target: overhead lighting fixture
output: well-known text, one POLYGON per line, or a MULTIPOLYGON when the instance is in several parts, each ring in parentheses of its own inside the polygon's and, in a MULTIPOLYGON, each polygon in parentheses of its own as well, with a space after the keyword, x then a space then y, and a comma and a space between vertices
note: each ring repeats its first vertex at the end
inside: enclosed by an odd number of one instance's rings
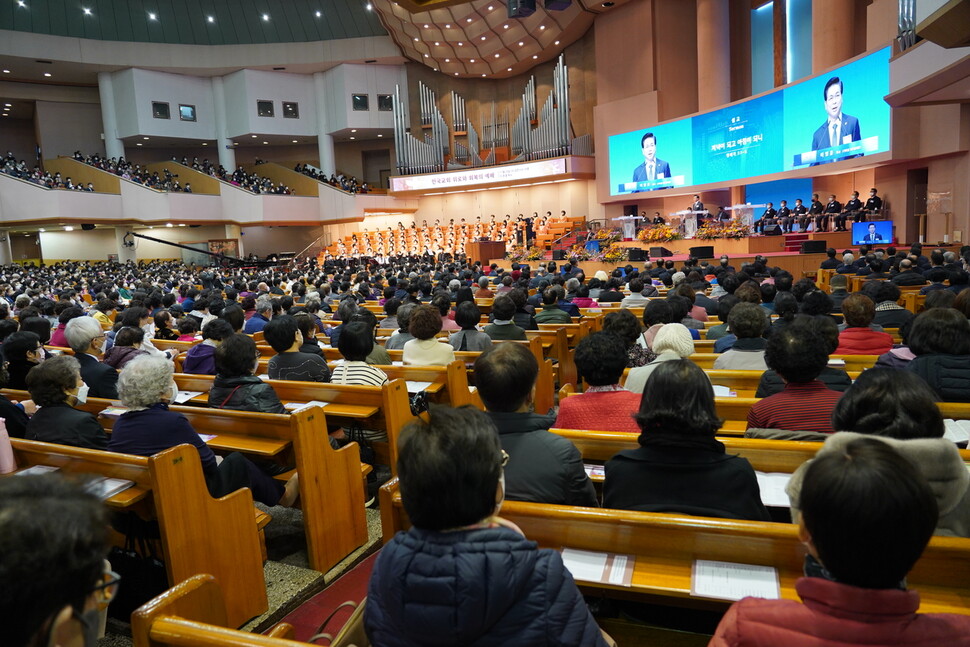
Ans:
POLYGON ((149 140, 150 138, 146 136, 142 138, 145 140, 149 140))
POLYGON ((414 39, 415 42, 418 42, 419 40, 416 36, 414 39))
POLYGON ((504 29, 508 29, 510 25, 506 24, 504 25, 503 26, 504 29))
POLYGON ((511 72, 512 70, 512 68, 510 67, 506 69, 508 70, 507 71, 511 72))
POLYGON ((383 136, 384 135, 379 133, 377 136, 378 138, 382 138, 383 136))
POLYGON ((463 46, 463 42, 458 42, 457 45, 459 46, 463 46))
POLYGON ((493 6, 491 5, 488 6, 488 11, 492 11, 493 10, 493 6))
POLYGON ((454 75, 457 76, 460 74, 457 72, 455 72, 454 75))
POLYGON ((202 145, 203 146, 207 146, 208 143, 206 142, 202 142, 201 146, 202 145))
POLYGON ((88 16, 92 15, 92 10, 89 8, 85 8, 87 7, 83 8, 82 7, 84 15, 88 16))
POLYGON ((74 230, 74 227, 72 226, 65 226, 63 230, 69 232, 74 230))
POLYGON ((298 143, 298 140, 292 140, 292 143, 298 143))
POLYGON ((518 44, 520 47, 524 45, 524 43, 525 42, 521 41, 519 42, 518 43, 518 44))
POLYGON ((207 21, 210 23, 214 23, 215 21, 215 20, 214 16, 210 16, 212 15, 208 16, 207 17, 207 21))
POLYGON ((153 21, 157 20, 157 17, 155 13, 151 13, 151 11, 148 15, 149 20, 153 21))
POLYGON ((44 73, 44 77, 50 78, 53 75, 50 73, 44 73))
POLYGON ((47 231, 46 230, 45 228, 39 228, 39 232, 43 233, 47 231))
POLYGON ((373 10, 373 6, 371 3, 367 3, 365 7, 367 11, 371 11, 373 10))
POLYGON ((499 58, 501 54, 497 53, 495 54, 494 55, 495 58, 499 58))
POLYGON ((262 144, 266 145, 270 142, 264 141, 263 140, 262 144))
POLYGON ((533 59, 537 59, 538 57, 537 55, 533 55, 532 57, 533 59))
POLYGON ((251 135, 252 138, 257 138, 257 135, 251 135))
POLYGON ((485 36, 481 36, 481 40, 484 41, 486 40, 486 37, 485 36))
POLYGON ((262 20, 265 21, 269 21, 270 19, 269 15, 267 14, 262 14, 262 20))
POLYGON ((435 46, 440 46, 440 42, 438 41, 434 42, 435 46))
POLYGON ((541 25, 540 28, 540 30, 544 30, 546 27, 545 25, 541 25))
POLYGON ((451 28, 451 24, 446 24, 445 27, 446 28, 450 29, 451 28))
POLYGON ((471 61, 469 62, 474 63, 475 61, 475 59, 473 58, 469 60, 471 61))
POLYGON ((350 136, 349 138, 350 140, 354 140, 357 139, 353 136, 350 136))
POLYGON ((10 103, 5 103, 4 106, 10 108, 8 107, 12 107, 12 104, 10 103))
POLYGON ((446 58, 445 61, 446 63, 450 62, 450 58, 446 58))
POLYGON ((424 28, 427 29, 430 27, 429 24, 424 24, 424 28))
POLYGON ((351 133, 356 133, 357 131, 357 129, 353 129, 352 128, 351 133))
POLYGON ((484 73, 480 76, 485 77, 486 77, 486 74, 484 73))
POLYGON ((9 69, 4 69, 1 71, 5 74, 9 74, 11 73, 9 69))
POLYGON ((18 6, 22 8, 25 8, 26 6, 26 2, 25 4, 24 0, 18 0, 18 6))
POLYGON ((429 57, 429 54, 425 53, 423 56, 426 58, 429 57))
POLYGON ((470 17, 466 19, 467 24, 468 23, 470 23, 474 20, 470 17))
POLYGON ((318 10, 318 11, 315 12, 315 16, 318 18, 320 18, 322 16, 322 12, 318 10))
POLYGON ((170 228, 173 227, 173 224, 171 223, 167 223, 166 226, 166 227, 170 228))
POLYGON ((136 146, 142 146, 142 144, 143 143, 140 142, 136 143, 136 146))
POLYGON ((554 45, 559 45, 560 43, 559 39, 558 41, 557 39, 554 43, 554 45))

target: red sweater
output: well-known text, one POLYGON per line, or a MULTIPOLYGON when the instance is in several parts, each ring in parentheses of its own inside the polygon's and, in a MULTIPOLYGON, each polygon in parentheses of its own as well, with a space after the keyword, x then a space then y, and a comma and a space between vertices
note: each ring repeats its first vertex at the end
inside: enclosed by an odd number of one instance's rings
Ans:
POLYGON ((627 432, 639 434, 640 430, 632 416, 639 410, 641 395, 624 390, 618 391, 593 392, 571 396, 561 401, 558 416, 555 423, 555 428, 627 432))
POLYGON ((880 355, 892 349, 893 345, 893 339, 891 335, 884 332, 874 331, 868 328, 850 327, 842 331, 839 336, 839 344, 835 352, 836 355, 880 355))
POLYGON ((750 408, 747 418, 748 428, 781 429, 791 431, 809 431, 823 433, 833 433, 831 414, 842 393, 828 389, 820 380, 814 380, 807 383, 787 383, 783 391, 760 400, 750 408))

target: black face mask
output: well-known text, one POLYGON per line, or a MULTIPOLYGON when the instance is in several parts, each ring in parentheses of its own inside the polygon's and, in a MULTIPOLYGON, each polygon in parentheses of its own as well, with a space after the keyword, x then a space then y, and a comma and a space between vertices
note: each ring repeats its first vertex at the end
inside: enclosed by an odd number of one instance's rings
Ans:
POLYGON ((728 261, 722 259, 720 262, 722 266, 726 266, 728 265, 728 261))

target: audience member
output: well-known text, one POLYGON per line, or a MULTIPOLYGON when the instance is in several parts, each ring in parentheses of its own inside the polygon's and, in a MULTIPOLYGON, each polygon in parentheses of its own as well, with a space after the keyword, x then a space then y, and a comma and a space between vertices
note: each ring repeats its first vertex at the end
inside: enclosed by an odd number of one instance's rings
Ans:
MULTIPOLYGON (((740 302, 732 308, 728 317, 728 325, 732 333, 736 338, 732 345, 715 360, 714 368, 720 370, 764 370, 768 368, 764 358, 766 341, 763 336, 768 325, 768 317, 764 309, 750 302, 740 302)), ((726 337, 717 342, 725 341, 726 337)))
POLYGON ((575 351, 575 362, 580 378, 588 384, 585 392, 560 400, 558 416, 555 424, 557 428, 636 432, 638 431, 633 415, 639 403, 639 396, 626 390, 618 384, 626 365, 626 349, 623 340, 613 334, 605 332, 596 332, 588 335, 579 342, 575 351))
POLYGON ((428 305, 421 305, 416 308, 409 318, 409 331, 413 338, 403 345, 403 360, 405 365, 435 365, 446 366, 455 360, 454 349, 450 344, 441 342, 435 337, 441 330, 441 318, 438 309, 428 305))
POLYGON ((105 340, 105 334, 100 325, 94 318, 81 316, 69 321, 65 328, 65 340, 74 352, 74 357, 79 361, 81 378, 89 387, 89 397, 113 399, 118 397, 117 387, 118 373, 115 368, 100 361, 101 347, 105 340))
POLYGON ((631 369, 624 386, 629 391, 636 393, 643 393, 647 380, 656 368, 665 362, 689 358, 694 351, 694 344, 688 329, 679 323, 671 323, 663 326, 655 336, 653 344, 653 351, 657 354, 656 358, 646 365, 631 369))
POLYGON ((907 368, 924 380, 942 402, 970 402, 970 323, 961 313, 952 309, 932 309, 920 313, 913 321, 908 338, 910 351, 916 356, 908 364, 907 368))
POLYGON ((843 303, 842 311, 844 315, 846 328, 839 335, 839 345, 835 352, 839 355, 880 355, 892 349, 893 341, 891 335, 871 328, 875 313, 875 305, 872 299, 861 293, 855 293, 848 296, 843 303))
POLYGON ((310 382, 329 382, 331 374, 326 360, 318 354, 300 352, 304 340, 295 318, 289 315, 279 315, 267 323, 263 330, 265 339, 277 354, 268 361, 268 372, 270 379, 310 382))
POLYGON ((79 362, 73 356, 62 355, 43 362, 28 374, 26 387, 38 409, 27 424, 25 435, 26 439, 100 450, 106 449, 108 442, 106 433, 94 415, 73 407, 78 404, 85 404, 89 389, 81 378, 79 362))
POLYGON ((208 396, 208 405, 213 408, 252 411, 267 413, 288 413, 271 385, 265 382, 254 374, 260 357, 255 344, 251 337, 241 334, 233 334, 222 341, 215 351, 214 356, 217 373, 208 396))

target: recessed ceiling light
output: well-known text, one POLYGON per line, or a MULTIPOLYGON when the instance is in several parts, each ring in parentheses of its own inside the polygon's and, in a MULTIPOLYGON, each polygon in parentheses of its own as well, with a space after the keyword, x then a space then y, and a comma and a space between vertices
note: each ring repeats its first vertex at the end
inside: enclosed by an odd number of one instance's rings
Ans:
POLYGON ((157 18, 156 14, 154 13, 149 12, 148 15, 149 20, 155 21, 157 18))
POLYGON ((458 72, 455 72, 454 75, 457 76, 458 76, 458 72))
POLYGON ((512 70, 512 68, 510 67, 506 69, 508 70, 507 71, 511 72, 512 70))
POLYGON ((475 61, 475 59, 473 58, 469 60, 471 61, 469 62, 474 63, 475 61))
POLYGON ((183 223, 181 223, 177 226, 181 227, 185 227, 187 225, 183 223))
POLYGON ((292 143, 298 143, 298 140, 292 140, 292 143))
POLYGON ((74 230, 74 227, 72 226, 65 226, 64 229, 64 231, 68 231, 69 232, 74 230))
POLYGON ((145 140, 149 140, 149 137, 146 136, 142 138, 145 140))
POLYGON ((351 140, 355 140, 355 137, 354 136, 350 136, 349 139, 351 140))
POLYGON ((416 36, 414 39, 415 42, 418 42, 419 40, 416 36))
POLYGON ((471 23, 473 19, 471 18, 467 18, 466 21, 467 23, 471 23))
POLYGON ((434 44, 436 45, 434 46, 439 46, 440 44, 439 40, 438 42, 437 40, 434 44))
POLYGON ((4 69, 1 71, 5 74, 9 74, 11 73, 9 69, 4 69))
POLYGON ((142 144, 143 143, 140 142, 136 143, 136 146, 142 146, 142 144))
POLYGON ((210 15, 211 16, 207 16, 207 20, 209 23, 213 23, 215 22, 215 18, 214 17, 210 15))
POLYGON ((427 29, 429 28, 429 25, 428 24, 424 24, 424 28, 427 29))
POLYGON ((446 23, 445 28, 449 28, 449 29, 451 28, 451 24, 447 24, 446 23))
POLYGON ((377 136, 378 138, 382 138, 383 136, 384 135, 379 133, 377 136))
POLYGON ((12 104, 10 103, 5 103, 4 106, 10 108, 8 107, 12 107, 12 104))
POLYGON ((423 56, 426 58, 429 57, 429 54, 425 53, 423 56))
POLYGON ((371 11, 373 10, 373 6, 371 3, 367 3, 367 4, 365 7, 367 11, 371 11))
POLYGON ((320 18, 322 16, 322 12, 318 10, 318 11, 315 12, 315 16, 318 18, 320 18))
POLYGON ((446 63, 450 62, 450 58, 446 58, 445 61, 446 63))
POLYGON ((540 30, 544 30, 546 28, 545 25, 541 25, 540 28, 540 30))
POLYGON ((357 129, 353 129, 352 128, 351 133, 356 133, 357 131, 357 129))
POLYGON ((92 15, 92 12, 90 8, 83 8, 83 13, 88 16, 92 15))
POLYGON ((257 135, 251 135, 252 138, 257 138, 257 135))
POLYGON ((4 117, 9 117, 10 115, 9 113, 5 113, 1 116, 4 117))
POLYGON ((480 76, 485 77, 486 77, 486 73, 485 75, 484 73, 480 76))
POLYGON ((481 40, 484 41, 486 40, 486 37, 485 36, 481 36, 481 40))
POLYGON ((269 21, 270 18, 268 14, 262 14, 262 20, 265 21, 269 21))
POLYGON ((532 57, 533 59, 537 59, 538 57, 537 55, 533 55, 532 57))
POLYGON ((265 145, 266 145, 269 143, 266 141, 261 142, 265 145))
POLYGON ((21 8, 26 7, 26 2, 25 4, 24 0, 18 0, 18 6, 23 7, 21 8))
POLYGON ((52 74, 50 73, 44 73, 44 77, 48 77, 48 78, 52 77, 52 74))
POLYGON ((525 42, 521 41, 519 42, 518 43, 518 44, 520 47, 524 45, 524 43, 525 42))
POLYGON ((459 46, 463 46, 463 42, 458 42, 457 45, 459 46))
POLYGON ((167 227, 171 228, 172 226, 173 228, 173 224, 171 223, 167 223, 166 226, 167 227))
POLYGON ((202 142, 201 146, 202 145, 203 146, 207 146, 207 142, 202 142))
POLYGON ((506 24, 504 25, 503 26, 504 29, 508 29, 510 25, 506 24))
POLYGON ((492 11, 493 10, 493 6, 491 5, 489 5, 488 8, 489 11, 492 11))
POLYGON ((560 41, 558 40, 554 42, 554 45, 559 45, 560 43, 560 41))
POLYGON ((499 58, 501 54, 497 53, 495 54, 494 55, 495 58, 499 58))

